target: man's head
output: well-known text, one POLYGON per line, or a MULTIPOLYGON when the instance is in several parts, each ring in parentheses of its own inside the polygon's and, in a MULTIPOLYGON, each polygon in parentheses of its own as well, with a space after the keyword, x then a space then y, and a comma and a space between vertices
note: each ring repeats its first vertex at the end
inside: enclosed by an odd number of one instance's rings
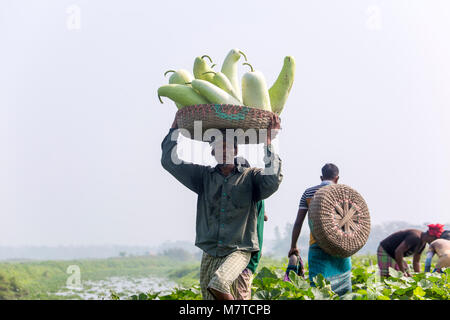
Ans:
POLYGON ((339 179, 339 170, 337 166, 331 163, 326 163, 322 168, 322 176, 320 177, 322 181, 328 180, 337 183, 339 179))
POLYGON ((221 137, 215 138, 214 136, 210 144, 212 148, 211 153, 215 158, 218 164, 234 164, 234 159, 238 152, 238 145, 236 136, 231 143, 229 140, 228 144, 225 134, 221 137))
POLYGON ((444 225, 440 224, 432 224, 428 225, 429 230, 426 232, 425 240, 428 244, 429 243, 439 238, 440 238, 444 231, 444 225))
POLYGON ((440 239, 450 240, 450 230, 445 230, 440 237, 440 239))

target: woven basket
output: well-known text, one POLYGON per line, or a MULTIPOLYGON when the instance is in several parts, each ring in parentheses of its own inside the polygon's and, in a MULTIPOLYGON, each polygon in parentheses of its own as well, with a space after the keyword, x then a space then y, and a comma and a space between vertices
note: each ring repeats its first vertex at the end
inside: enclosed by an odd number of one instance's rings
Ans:
POLYGON ((367 205, 361 195, 356 191, 348 186, 340 184, 336 184, 323 187, 316 192, 309 206, 309 221, 312 234, 317 243, 324 251, 333 256, 344 257, 349 257, 361 249, 367 241, 370 231, 370 217, 367 205))
MULTIPOLYGON (((279 117, 273 112, 251 107, 235 105, 209 104, 202 104, 200 105, 186 106, 179 110, 176 115, 177 124, 180 129, 185 129, 189 132, 189 136, 182 130, 181 133, 189 138, 197 140, 204 141, 203 136, 206 130, 215 128, 223 131, 225 129, 242 129, 244 133, 249 129, 255 129, 256 133, 257 143, 260 143, 259 138, 259 129, 267 129, 273 116, 279 117), (194 135, 194 121, 202 121, 201 126, 201 135, 194 135)), ((239 143, 256 143, 250 142, 247 135, 244 141, 239 143)))

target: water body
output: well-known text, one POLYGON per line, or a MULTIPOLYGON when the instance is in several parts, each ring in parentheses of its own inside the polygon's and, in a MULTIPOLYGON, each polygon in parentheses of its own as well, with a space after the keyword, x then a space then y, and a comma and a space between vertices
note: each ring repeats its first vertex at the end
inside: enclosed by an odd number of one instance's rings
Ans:
POLYGON ((93 281, 87 280, 81 282, 81 287, 64 287, 54 294, 62 299, 66 298, 69 299, 96 300, 111 300, 111 291, 119 295, 121 299, 125 299, 135 294, 153 292, 162 292, 162 294, 168 294, 176 285, 176 283, 166 279, 154 277, 137 278, 123 277, 111 277, 104 280, 93 281))

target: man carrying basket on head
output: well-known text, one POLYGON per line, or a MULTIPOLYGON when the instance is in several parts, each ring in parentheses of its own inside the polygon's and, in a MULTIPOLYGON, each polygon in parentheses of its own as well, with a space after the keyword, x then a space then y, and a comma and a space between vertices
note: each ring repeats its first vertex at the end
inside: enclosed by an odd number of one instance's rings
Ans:
POLYGON ((265 148, 265 169, 245 168, 239 165, 235 159, 237 152, 237 141, 232 145, 228 145, 225 136, 215 140, 212 146, 212 155, 216 158, 218 165, 214 167, 198 165, 181 161, 176 154, 178 130, 175 120, 169 132, 162 142, 162 166, 180 182, 198 195, 196 221, 196 246, 203 250, 203 254, 200 269, 200 283, 203 299, 234 300, 231 291, 231 286, 248 264, 252 253, 260 250, 258 243, 257 226, 258 213, 256 204, 276 192, 282 180, 281 159, 275 154, 271 143, 272 131, 280 128, 279 118, 274 115, 269 126, 265 148))
MULTIPOLYGON (((327 253, 319 247, 311 232, 310 237, 310 244, 308 256, 309 278, 311 285, 314 285, 313 280, 318 274, 322 274, 331 284, 331 289, 339 295, 342 295, 352 290, 351 279, 351 257, 343 258, 332 256, 327 253)), ((301 198, 297 215, 292 232, 291 248, 288 254, 288 258, 294 255, 300 256, 297 246, 298 237, 299 237, 303 223, 309 208, 310 203, 316 192, 321 188, 333 184, 337 184, 339 177, 339 170, 336 165, 329 163, 322 168, 322 175, 321 177, 322 183, 316 186, 306 189, 301 198)))

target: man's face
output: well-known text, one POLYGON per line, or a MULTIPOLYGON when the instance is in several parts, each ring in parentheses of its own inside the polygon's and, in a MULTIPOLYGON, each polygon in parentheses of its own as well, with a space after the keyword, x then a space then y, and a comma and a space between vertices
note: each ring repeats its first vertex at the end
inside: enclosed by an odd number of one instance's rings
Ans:
POLYGON ((229 144, 225 143, 227 142, 217 141, 219 142, 214 142, 212 145, 212 149, 211 153, 215 158, 219 165, 220 164, 233 164, 234 162, 234 158, 237 154, 237 146, 236 149, 233 143, 229 144))

